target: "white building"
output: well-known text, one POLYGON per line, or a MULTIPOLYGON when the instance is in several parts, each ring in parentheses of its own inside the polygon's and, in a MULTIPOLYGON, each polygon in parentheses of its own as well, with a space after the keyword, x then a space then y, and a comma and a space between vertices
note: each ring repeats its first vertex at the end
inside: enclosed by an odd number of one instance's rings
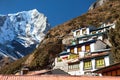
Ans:
POLYGON ((74 30, 73 33, 74 40, 73 43, 69 46, 67 46, 67 50, 60 53, 58 57, 55 60, 55 65, 54 69, 58 68, 64 70, 66 72, 67 72, 72 75, 80 75, 91 74, 92 72, 93 71, 106 66, 109 66, 111 63, 109 55, 110 55, 110 50, 108 46, 104 41, 105 37, 106 39, 107 34, 106 34, 111 28, 115 28, 115 24, 109 24, 107 25, 103 24, 102 26, 98 28, 92 27, 80 28, 82 29, 74 30))
POLYGON ((103 42, 100 40, 92 40, 85 42, 74 45, 68 46, 67 48, 67 52, 74 53, 75 54, 79 54, 80 58, 83 57, 84 57, 85 54, 88 53, 92 52, 103 49, 106 49, 107 45, 103 42), (99 45, 99 46, 98 47, 98 45, 99 45))
POLYGON ((69 62, 68 65, 68 73, 72 75, 83 75, 92 74, 92 72, 96 70, 110 65, 109 54, 110 54, 109 49, 105 49, 107 50, 102 50, 97 52, 97 51, 90 54, 91 55, 87 55, 84 57, 79 59, 78 61, 74 62, 69 62))
POLYGON ((73 31, 73 37, 74 37, 76 41, 75 40, 76 44, 84 42, 95 39, 105 40, 104 39, 107 34, 106 34, 111 28, 115 28, 115 24, 114 23, 112 24, 104 24, 98 28, 92 27, 87 27, 78 29, 73 31))

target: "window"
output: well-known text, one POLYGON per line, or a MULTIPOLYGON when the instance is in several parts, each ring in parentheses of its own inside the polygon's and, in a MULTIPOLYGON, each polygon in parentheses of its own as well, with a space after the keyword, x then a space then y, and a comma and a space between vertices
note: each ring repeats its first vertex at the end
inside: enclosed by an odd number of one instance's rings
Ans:
POLYGON ((68 70, 72 70, 72 65, 69 65, 68 68, 68 70))
POLYGON ((77 54, 72 53, 70 54, 68 59, 78 59, 79 57, 79 55, 77 54))
POLYGON ((100 68, 105 66, 104 58, 100 59, 97 59, 96 62, 96 68, 100 68))
POLYGON ((92 31, 92 34, 96 34, 96 31, 92 31))
POLYGON ((76 42, 77 42, 78 45, 79 43, 79 39, 78 38, 76 42))
POLYGON ((76 31, 76 36, 80 36, 80 31, 76 31))
POLYGON ((103 30, 98 30, 98 33, 101 33, 102 31, 103 30))
POLYGON ((85 45, 85 51, 88 52, 90 51, 90 43, 89 45, 85 45))
POLYGON ((72 65, 68 65, 68 70, 78 70, 79 68, 79 64, 70 64, 72 65))
POLYGON ((70 51, 72 53, 74 53, 74 48, 71 48, 70 51))
POLYGON ((85 61, 84 64, 84 68, 85 70, 90 69, 92 68, 92 64, 91 60, 89 61, 85 61))
POLYGON ((86 29, 82 29, 82 34, 86 34, 86 29))
POLYGON ((76 44, 76 41, 74 40, 73 39, 71 44, 74 45, 76 44))
POLYGON ((77 48, 77 52, 81 52, 82 51, 81 46, 78 46, 77 48))

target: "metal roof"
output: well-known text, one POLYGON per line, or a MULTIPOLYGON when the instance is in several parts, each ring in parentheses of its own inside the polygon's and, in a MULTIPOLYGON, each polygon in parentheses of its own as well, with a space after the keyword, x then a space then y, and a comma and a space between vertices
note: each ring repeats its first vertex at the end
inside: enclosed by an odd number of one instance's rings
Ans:
POLYGON ((71 52, 64 51, 60 53, 59 56, 66 55, 67 55, 71 52))

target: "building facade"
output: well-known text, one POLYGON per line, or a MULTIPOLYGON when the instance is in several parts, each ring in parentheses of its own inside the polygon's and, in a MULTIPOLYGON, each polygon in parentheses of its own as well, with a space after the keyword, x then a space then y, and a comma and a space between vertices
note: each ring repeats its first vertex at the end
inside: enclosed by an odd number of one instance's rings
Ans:
POLYGON ((68 46, 67 47, 66 51, 61 52, 55 60, 55 65, 54 69, 58 68, 63 70, 71 75, 83 75, 92 74, 92 72, 96 70, 110 65, 111 63, 109 55, 110 57, 110 47, 103 41, 108 38, 107 33, 111 28, 115 28, 115 24, 111 24, 107 25, 103 24, 102 26, 98 28, 92 27, 87 27, 78 29, 73 31, 73 34, 74 40, 72 40, 70 45, 68 46))
POLYGON ((109 57, 110 59, 109 54, 110 54, 109 49, 107 50, 105 50, 101 51, 103 50, 96 52, 91 53, 88 55, 84 56, 84 57, 79 59, 78 61, 72 62, 68 62, 68 73, 72 75, 83 75, 92 74, 92 72, 96 70, 110 65, 110 61, 109 57))
POLYGON ((109 66, 105 67, 104 67, 94 71, 94 73, 102 74, 104 76, 120 76, 120 63, 116 63, 109 66))

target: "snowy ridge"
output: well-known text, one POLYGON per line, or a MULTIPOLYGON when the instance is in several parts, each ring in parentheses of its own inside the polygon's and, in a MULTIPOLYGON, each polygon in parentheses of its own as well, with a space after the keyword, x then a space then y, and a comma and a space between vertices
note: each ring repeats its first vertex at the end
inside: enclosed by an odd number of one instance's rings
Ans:
POLYGON ((34 10, 20 12, 12 14, 4 15, 0 15, 0 38, 1 36, 0 41, 0 51, 1 55, 6 57, 6 54, 1 51, 3 51, 7 52, 7 56, 9 57, 11 56, 15 58, 19 58, 24 56, 26 55, 35 49, 35 48, 41 41, 44 37, 45 36, 45 32, 47 32, 50 28, 50 26, 47 22, 47 17, 44 16, 44 14, 40 13, 35 9, 32 9, 34 10))

